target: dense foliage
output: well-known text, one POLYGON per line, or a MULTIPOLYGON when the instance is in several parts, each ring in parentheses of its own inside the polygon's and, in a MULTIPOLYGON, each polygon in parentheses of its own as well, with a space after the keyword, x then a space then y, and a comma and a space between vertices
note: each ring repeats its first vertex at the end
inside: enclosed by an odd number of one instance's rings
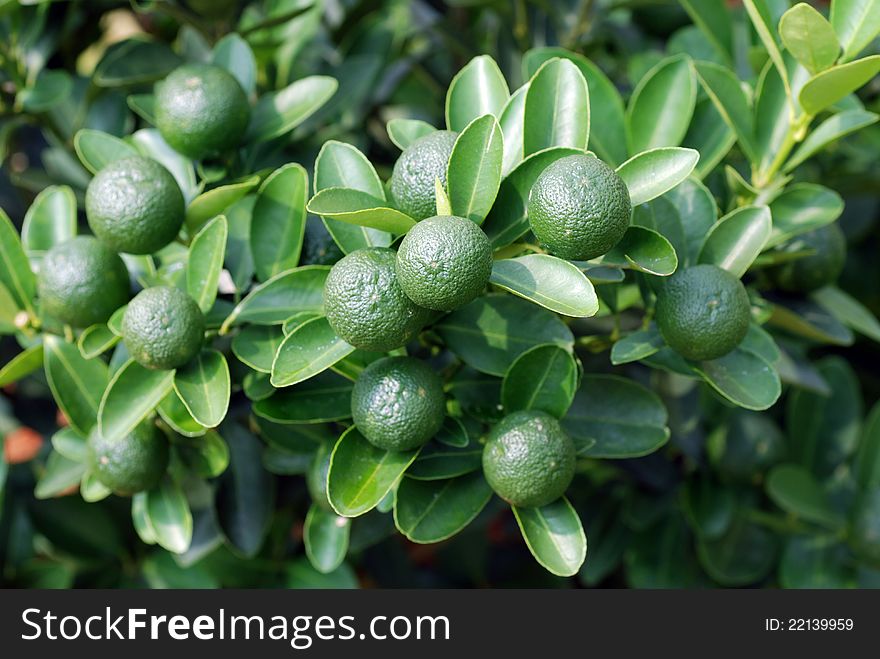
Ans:
POLYGON ((880 272, 879 55, 880 1, 832 0, 830 7, 776 0, 477 2, 260 0, 252 2, 134 1, 128 2, 0 2, 0 334, 0 429, 5 437, 0 473, 0 582, 16 586, 565 586, 698 587, 703 586, 880 587, 880 272), (132 347, 132 316, 124 306, 86 328, 49 310, 43 260, 94 224, 86 191, 94 175, 147 157, 171 172, 185 202, 177 239, 146 254, 121 254, 137 289, 161 290, 205 329, 159 368, 132 347), (439 304, 401 335, 407 346, 351 346, 323 294, 332 265, 358 249, 393 248, 426 214, 462 216, 480 226, 494 250, 489 286, 439 304), (547 168, 588 151, 609 180, 622 180, 634 210, 628 226, 596 255, 579 261, 531 233, 529 191, 547 168), (388 354, 415 356, 442 376, 446 405, 441 429, 422 448, 381 450, 352 423, 352 390, 362 371, 388 354), (483 446, 504 416, 525 410, 561 426, 577 450, 576 474, 565 495, 539 507, 511 506, 494 494, 483 474, 483 446), (184 63, 187 81, 208 62, 237 79, 250 104, 197 160, 178 153, 163 137, 176 128, 158 84, 184 63), (658 304, 675 275, 716 270, 748 292, 749 321, 718 358, 678 340, 669 327, 683 316, 658 304), (113 447, 140 435, 171 449, 152 456, 133 497, 114 495, 95 458, 95 436, 113 447), (403 162, 426 137, 448 145, 438 170, 403 162))

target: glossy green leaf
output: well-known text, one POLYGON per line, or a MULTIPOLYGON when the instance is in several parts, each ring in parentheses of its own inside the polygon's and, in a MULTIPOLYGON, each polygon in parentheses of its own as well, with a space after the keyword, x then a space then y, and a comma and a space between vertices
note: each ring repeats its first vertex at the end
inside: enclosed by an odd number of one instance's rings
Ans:
POLYGON ((325 76, 310 76, 294 82, 281 90, 262 95, 251 111, 250 122, 244 140, 251 143, 268 141, 284 135, 292 130, 313 114, 333 96, 338 86, 336 79, 325 76))
POLYGON ((809 80, 801 89, 798 98, 802 108, 808 115, 814 115, 838 102, 867 83, 880 72, 880 55, 873 55, 868 57, 832 67, 818 74, 809 80))
POLYGON ((528 82, 512 94, 502 111, 499 119, 499 123, 503 136, 502 176, 507 176, 523 159, 524 116, 526 95, 528 88, 528 82))
POLYGON ((440 179, 435 177, 434 184, 435 203, 436 209, 436 215, 441 216, 446 216, 453 215, 450 199, 440 179))
POLYGON ((195 169, 191 160, 180 154, 165 142, 158 130, 154 129, 141 129, 132 134, 131 139, 134 145, 142 155, 153 158, 165 167, 174 177, 184 196, 185 202, 189 203, 200 193, 200 187, 196 179, 195 169))
POLYGON ((653 324, 649 329, 636 331, 616 341, 611 352, 611 364, 618 365, 637 361, 654 354, 664 346, 663 338, 653 324))
POLYGON ((216 299, 218 283, 223 265, 228 234, 228 226, 226 218, 221 215, 208 222, 194 237, 190 246, 186 269, 186 280, 187 292, 198 304, 201 310, 206 313, 212 308, 216 299))
POLYGON ((155 124, 155 96, 151 93, 142 93, 140 94, 132 94, 126 97, 127 104, 132 111, 150 124, 155 124))
POLYGON ((315 569, 324 574, 332 572, 338 568, 344 560, 348 550, 351 520, 326 510, 320 506, 313 504, 309 509, 304 523, 303 538, 307 557, 315 569))
POLYGON ((13 334, 17 331, 16 321, 19 311, 17 304, 12 295, 4 285, 0 282, 0 335, 13 334))
POLYGON ((86 471, 80 482, 80 493, 82 497, 86 502, 93 503, 103 500, 112 494, 112 490, 99 481, 91 471, 86 471))
POLYGON ((229 405, 231 385, 228 365, 223 355, 215 350, 203 350, 197 357, 182 367, 178 368, 174 375, 174 389, 194 419, 203 426, 210 428, 218 426, 225 417, 229 405))
POLYGON ((841 521, 837 516, 821 486, 807 469, 799 465, 785 464, 777 466, 769 472, 765 485, 766 493, 772 501, 786 512, 798 518, 832 528, 838 527, 841 521))
POLYGON ((835 221, 843 213, 844 203, 839 194, 829 188, 814 183, 797 183, 790 186, 771 202, 772 229, 770 237, 765 245, 765 249, 780 245, 803 233, 812 231, 835 221))
POLYGON ((708 62, 695 62, 695 67, 701 84, 723 119, 736 134, 738 142, 749 159, 753 161, 757 160, 755 142, 754 120, 751 105, 751 98, 743 89, 737 76, 728 68, 708 62))
POLYGON ((233 339, 231 348, 236 357, 251 368, 262 373, 270 373, 278 349, 284 340, 285 336, 282 330, 276 326, 262 326, 252 325, 244 328, 233 339))
POLYGON ((767 0, 742 0, 753 25, 771 60, 781 76, 786 90, 790 89, 790 84, 787 75, 787 71, 782 52, 782 44, 778 30, 778 26, 782 15, 777 8, 781 7, 783 12, 787 7, 787 1, 784 7, 779 3, 774 3, 767 0))
MULTIPOLYGON (((609 164, 616 165, 627 159, 624 105, 617 88, 595 64, 580 54, 556 47, 543 47, 529 50, 523 57, 523 64, 527 78, 531 78, 544 62, 556 57, 569 60, 577 66, 587 82, 589 93, 589 102, 591 123, 601 129, 590 134, 590 148, 609 164)), ((502 129, 507 143, 509 131, 502 118, 502 129)), ((507 155, 505 151, 505 163, 507 155)))
POLYGON ((452 131, 461 132, 474 120, 487 114, 499 117, 504 106, 510 95, 506 80, 494 60, 489 55, 481 55, 474 58, 456 74, 449 86, 446 98, 445 114, 447 127, 452 131))
POLYGON ((286 336, 279 348, 273 363, 271 381, 274 387, 287 387, 308 379, 329 368, 354 351, 354 347, 339 338, 323 316, 308 321, 286 336))
POLYGON ((587 548, 587 540, 580 519, 568 500, 563 497, 554 502, 539 508, 512 508, 524 539, 529 549, 539 564, 552 573, 559 576, 572 576, 577 573, 586 558, 587 548))
POLYGON ((36 291, 36 280, 22 245, 19 235, 7 214, 0 207, 0 282, 11 295, 20 310, 33 310, 32 301, 36 291))
POLYGON ((146 515, 149 522, 149 527, 154 533, 157 544, 169 551, 176 554, 182 554, 188 550, 192 541, 193 531, 193 519, 191 509, 184 493, 181 488, 170 479, 166 479, 162 484, 146 493, 146 515))
POLYGON ((765 206, 748 206, 739 208, 719 220, 707 236, 699 257, 699 262, 716 265, 741 278, 764 248, 771 234, 772 227, 770 210, 765 206))
POLYGON ((675 250, 669 240, 656 231, 640 226, 630 226, 619 243, 608 252, 602 259, 602 263, 606 265, 614 265, 654 275, 665 276, 673 274, 678 267, 678 257, 675 250))
POLYGON ((46 499, 58 496, 77 486, 84 475, 87 469, 85 464, 70 459, 57 452, 50 453, 45 465, 45 469, 34 490, 34 496, 38 499, 46 499))
POLYGON ((541 410, 559 418, 564 417, 572 403, 577 389, 579 373, 576 361, 570 352, 554 344, 549 344, 533 348, 521 354, 514 362, 505 375, 502 385, 502 402, 507 413, 522 410, 541 410))
POLYGON ((337 513, 346 517, 356 517, 373 509, 399 481, 405 471, 418 455, 418 450, 401 452, 385 451, 377 448, 368 442, 355 427, 350 427, 339 439, 332 452, 327 480, 327 491, 330 504, 337 513))
POLYGON ((200 476, 206 478, 215 478, 224 473, 228 467, 230 459, 229 448, 224 439, 216 431, 207 431, 202 437, 198 437, 190 441, 180 441, 177 445, 177 451, 186 467, 200 476))
POLYGON ((155 81, 163 77, 181 63, 180 57, 174 53, 168 44, 139 37, 124 40, 110 46, 96 67, 93 76, 94 83, 101 87, 115 87, 139 84, 155 81))
POLYGON ((150 371, 131 359, 115 373, 103 394, 98 412, 98 428, 102 435, 109 440, 122 437, 130 432, 148 415, 152 412, 173 388, 174 371, 150 371))
POLYGON ((451 447, 437 443, 430 442, 421 449, 418 457, 407 470, 407 477, 419 480, 442 480, 457 477, 481 469, 482 459, 482 446, 477 443, 472 443, 460 448, 451 447))
POLYGON ((870 310, 865 307, 857 300, 842 290, 834 286, 827 286, 811 294, 812 299, 834 316, 837 320, 847 326, 876 341, 880 342, 880 323, 870 310))
POLYGON ((53 449, 68 459, 78 462, 86 462, 88 458, 88 447, 86 438, 71 427, 69 426, 60 429, 52 436, 51 441, 53 449))
MULTIPOLYGON (((315 172, 314 189, 316 193, 328 188, 341 187, 362 191, 382 200, 386 199, 383 185, 371 163, 357 148, 351 145, 331 140, 324 144, 315 161, 315 172)), ((329 218, 323 218, 326 227, 343 252, 348 253, 360 248, 372 246, 389 246, 391 242, 391 235, 384 231, 352 224, 329 218)))
POLYGON ((318 423, 343 420, 351 417, 351 407, 350 403, 352 383, 346 379, 331 373, 323 373, 318 376, 293 387, 278 391, 269 397, 254 403, 253 410, 256 415, 270 421, 283 424, 318 423))
POLYGON ((856 57, 880 32, 880 0, 835 0, 831 4, 830 21, 844 50, 842 61, 849 61, 856 57))
POLYGON ((581 456, 613 459, 638 457, 654 452, 668 441, 670 434, 667 424, 667 412, 658 396, 638 383, 618 376, 600 375, 586 375, 583 379, 572 406, 561 424, 572 438, 581 456))
POLYGON ((628 144, 630 153, 635 154, 660 147, 674 147, 680 145, 688 129, 695 107, 697 91, 696 75, 688 57, 679 55, 662 60, 641 79, 633 92, 626 114, 628 144))
POLYGON ((543 64, 531 79, 525 100, 523 144, 524 157, 552 147, 568 147, 582 150, 587 148, 590 129, 589 96, 586 82, 580 70, 569 60, 551 59, 543 64))
POLYGON ((598 310, 598 299, 592 284, 578 268, 569 262, 554 256, 541 254, 532 254, 515 258, 494 261, 490 282, 521 297, 561 314, 574 317, 588 317, 596 314, 598 310))
POLYGON ((256 556, 264 542, 272 520, 275 496, 275 479, 262 465, 263 444, 243 426, 233 423, 226 423, 221 430, 223 437, 227 442, 230 454, 229 467, 220 478, 216 496, 217 519, 224 535, 235 552, 248 558, 256 556))
POLYGON ((853 333, 831 314, 810 299, 789 298, 770 307, 772 312, 769 321, 773 325, 795 335, 815 341, 837 345, 851 345, 854 341, 853 333))
POLYGON ((204 223, 212 218, 221 214, 228 208, 243 198, 260 183, 260 176, 254 175, 237 182, 217 187, 200 194, 191 201, 186 210, 186 226, 191 233, 195 233, 202 227, 204 223))
POLYGON ((47 380, 56 402, 69 421, 70 425, 83 435, 88 435, 98 419, 100 402, 109 378, 106 365, 99 359, 85 360, 76 347, 55 336, 46 335, 44 341, 44 362, 47 380))
POLYGON ((38 343, 20 352, 7 362, 0 369, 0 387, 4 387, 21 379, 43 366, 44 360, 44 349, 43 344, 38 343))
POLYGON ((680 4, 687 12, 696 26, 700 29, 710 42, 714 44, 719 54, 728 60, 732 60, 733 48, 733 22, 726 4, 725 0, 680 0, 680 4))
POLYGON ((731 127, 725 122, 714 103, 709 97, 698 99, 691 122, 685 137, 682 141, 682 146, 696 150, 700 153, 700 159, 695 168, 694 174, 698 179, 703 179, 713 171, 729 152, 736 142, 736 136, 731 127))
POLYGON ((814 74, 826 69, 835 63, 840 52, 840 47, 834 29, 825 17, 809 4, 801 1, 782 15, 778 28, 781 39, 787 50, 806 68, 814 74))
POLYGON ((504 147, 501 129, 494 116, 484 115, 467 125, 456 140, 449 160, 447 179, 448 197, 452 215, 466 218, 481 224, 493 205, 501 182, 503 151, 504 147))
POLYGON ((258 278, 265 281, 298 265, 303 242, 306 220, 306 200, 308 196, 308 177, 304 168, 292 162, 276 170, 263 182, 258 191, 252 213, 250 236, 251 249, 258 278))
POLYGON ((752 410, 764 410, 772 406, 778 399, 781 394, 781 385, 778 373, 767 361, 757 354, 741 348, 737 348, 723 357, 710 361, 700 362, 695 368, 707 383, 721 395, 737 405, 752 410))
POLYGON ((76 200, 71 187, 62 185, 45 187, 36 197, 29 208, 23 221, 21 238, 24 248, 29 252, 44 252, 56 245, 75 237, 77 230, 76 200))
POLYGON ((832 115, 811 131, 783 167, 783 172, 789 172, 836 140, 841 138, 860 129, 876 123, 880 118, 877 114, 860 110, 848 110, 832 115))
POLYGON ((389 138, 399 149, 404 150, 411 144, 418 139, 438 130, 427 122, 415 119, 411 119, 395 118, 388 121, 386 128, 389 138))
POLYGON ((447 416, 444 420, 442 428, 434 438, 439 443, 456 448, 463 448, 467 446, 469 442, 468 432, 464 425, 458 418, 447 416))
POLYGON ((120 159, 138 155, 137 150, 126 142, 114 136, 92 129, 82 129, 75 134, 74 141, 74 147, 81 162, 91 173, 95 174, 109 164, 120 159))
POLYGON ((447 346, 466 363, 482 372, 502 377, 518 356, 526 350, 539 344, 554 343, 570 350, 573 344, 573 337, 568 327, 553 313, 537 308, 518 298, 507 295, 489 295, 480 298, 446 316, 435 327, 447 346))
POLYGON ((454 536, 470 524, 485 507, 493 495, 481 472, 476 472, 448 480, 420 481, 406 477, 401 481, 396 493, 394 507, 394 519, 397 529, 413 543, 435 543, 454 536))
POLYGON ((502 247, 512 243, 528 231, 527 204, 529 193, 534 183, 545 168, 560 158, 581 153, 579 150, 568 148, 553 148, 531 155, 521 162, 501 183, 495 203, 482 227, 495 248, 502 247))
POLYGON ((686 247, 686 253, 678 253, 679 260, 695 264, 704 239, 711 227, 715 224, 718 214, 718 208, 714 197, 707 187, 698 181, 691 178, 686 180, 665 194, 663 198, 671 203, 677 209, 682 225, 686 247))
POLYGON ((206 433, 207 429, 195 420, 175 390, 171 390, 157 407, 157 411, 160 417, 177 433, 185 437, 203 437, 206 433))
POLYGON ((272 325, 281 324, 296 313, 305 312, 323 313, 323 292, 324 282, 330 269, 326 266, 303 266, 279 274, 253 288, 250 292, 233 310, 223 323, 220 332, 224 333, 235 324, 246 322, 261 325, 272 325))
POLYGON ((318 192, 308 203, 307 211, 329 218, 347 223, 397 234, 404 234, 416 224, 415 220, 398 210, 388 207, 385 201, 362 191, 346 188, 327 188, 318 192))
POLYGON ((633 206, 647 202, 667 192, 690 176, 699 159, 699 153, 691 149, 676 147, 665 147, 646 151, 634 156, 618 167, 617 172, 627 185, 633 206))
POLYGON ((83 358, 88 359, 92 359, 102 354, 114 346, 119 342, 120 337, 116 334, 105 324, 96 324, 85 329, 79 337, 77 341, 77 345, 83 358))
POLYGON ((217 42, 212 51, 211 59, 212 63, 225 69, 235 77, 245 92, 250 96, 255 93, 257 77, 257 66, 254 54, 247 42, 237 34, 231 32, 217 42))

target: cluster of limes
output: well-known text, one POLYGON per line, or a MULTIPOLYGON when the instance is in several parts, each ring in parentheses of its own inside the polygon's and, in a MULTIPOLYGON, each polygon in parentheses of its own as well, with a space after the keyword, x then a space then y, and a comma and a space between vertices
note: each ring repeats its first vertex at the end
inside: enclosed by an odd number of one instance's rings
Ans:
MULTIPOLYGON (((202 347, 206 318, 194 300, 177 287, 150 286, 131 299, 130 274, 120 254, 153 255, 178 237, 185 219, 185 199, 173 175, 158 161, 140 155, 113 160, 98 172, 87 187, 85 201, 86 216, 93 236, 79 236, 54 246, 41 261, 39 284, 40 309, 48 316, 78 329, 106 322, 115 311, 127 303, 121 326, 122 338, 131 358, 149 369, 176 369, 193 359, 202 347)), ((220 67, 191 63, 178 68, 156 86, 156 124, 162 136, 175 150, 191 158, 209 158, 239 145, 248 123, 250 110, 248 98, 235 78, 220 67)), ((124 437, 107 440, 94 430, 88 442, 92 474, 103 484, 118 494, 131 494, 154 487, 164 474, 170 457, 167 437, 149 420, 124 437)))

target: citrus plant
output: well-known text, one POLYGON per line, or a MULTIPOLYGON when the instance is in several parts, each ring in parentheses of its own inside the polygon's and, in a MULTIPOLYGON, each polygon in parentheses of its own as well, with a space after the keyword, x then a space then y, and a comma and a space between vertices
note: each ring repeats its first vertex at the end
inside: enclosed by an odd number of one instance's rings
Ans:
MULTIPOLYGON (((180 14, 194 25, 174 50, 157 41, 131 39, 109 48, 92 76, 112 83, 127 116, 122 130, 70 124, 68 147, 48 121, 49 149, 77 178, 39 189, 18 231, 5 212, 0 217, 0 328, 20 349, 0 370, 0 385, 45 380, 64 419, 37 468, 35 522, 50 541, 65 534, 52 527, 74 504, 39 507, 76 488, 108 528, 122 506, 139 540, 175 555, 149 563, 152 574, 238 584, 227 566, 241 567, 245 585, 264 584, 286 569, 289 583, 352 584, 350 560, 393 533, 421 545, 507 534, 504 520, 514 520, 523 545, 548 573, 594 586, 621 569, 636 588, 773 583, 789 587, 876 583, 880 557, 880 407, 865 415, 859 380, 840 350, 860 337, 880 343, 880 321, 839 283, 850 245, 838 222, 845 203, 818 172, 849 135, 878 122, 863 100, 880 69, 880 55, 864 54, 880 31, 873 0, 833 0, 828 17, 803 2, 745 0, 738 10, 721 1, 682 1, 676 30, 659 51, 645 48, 622 75, 580 53, 581 33, 508 56, 478 54, 455 73, 433 111, 395 112, 398 95, 368 121, 369 102, 341 111, 335 90, 353 82, 308 72, 291 82, 293 54, 308 58, 291 35, 323 14, 268 2, 208 18, 192 3, 180 14), (299 524, 305 557, 287 568, 290 528, 299 524)), ((50 101, 74 83, 66 72, 45 69, 25 74, 16 107, 22 114, 61 113, 50 101)), ((598 5, 597 26, 613 26, 617 19, 598 5)))

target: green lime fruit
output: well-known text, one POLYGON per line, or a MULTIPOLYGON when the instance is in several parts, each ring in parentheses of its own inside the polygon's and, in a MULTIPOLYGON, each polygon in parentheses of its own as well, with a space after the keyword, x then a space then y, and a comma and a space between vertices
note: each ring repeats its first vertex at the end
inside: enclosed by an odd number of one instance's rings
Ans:
POLYGON ((659 330, 665 341, 671 348, 687 359, 701 361, 716 359, 730 352, 739 345, 747 333, 750 321, 750 303, 748 295, 740 280, 730 273, 714 265, 705 264, 690 267, 673 275, 665 281, 658 294, 655 317, 659 330))
POLYGON ((517 411, 505 417, 491 430, 483 451, 482 461, 485 478, 494 491, 507 502, 518 507, 539 507, 552 502, 562 496, 574 477, 576 457, 574 444, 564 431, 556 418, 543 411, 517 411))
POLYGON ((812 251, 813 253, 771 269, 771 276, 778 287, 788 292, 810 292, 835 282, 843 270, 846 258, 846 242, 843 232, 835 223, 798 236, 781 249, 785 251, 812 251))
POLYGON ((84 327, 106 322, 115 311, 126 303, 130 296, 130 280, 128 271, 120 256, 92 236, 79 236, 54 246, 45 255, 40 266, 38 293, 42 310, 51 316, 74 327, 84 327))
POLYGON ((564 259, 588 260, 605 254, 620 241, 629 226, 632 207, 627 186, 614 170, 596 157, 588 155, 573 155, 559 159, 547 167, 538 177, 531 189, 527 205, 528 218, 533 234, 554 254, 564 259))
POLYGON ((236 78, 224 69, 216 65, 190 63, 178 67, 155 87, 155 114, 156 124, 164 140, 180 153, 194 159, 200 159, 230 150, 240 144, 247 128, 250 116, 250 108, 247 96, 236 78))
POLYGON ((338 336, 353 346, 364 350, 386 352, 403 346, 414 337, 428 319, 429 311, 417 305, 406 296, 399 284, 395 270, 396 252, 388 248, 371 247, 357 250, 350 253, 333 265, 326 280, 324 291, 324 306, 327 320, 338 336))
POLYGON ((122 338, 132 358, 146 368, 168 370, 182 366, 194 358, 202 346, 205 328, 204 316, 197 304, 192 298, 178 288, 167 286, 157 286, 145 289, 132 299, 125 311, 122 322, 122 338))
POLYGON ((396 270, 399 283, 406 295, 420 306, 439 311, 450 311, 469 303, 484 290, 492 271, 493 258, 491 245, 488 238, 476 224, 468 219, 452 216, 437 216, 421 221, 408 232, 401 243, 397 255, 396 270))
POLYGON ((457 136, 456 132, 440 130, 421 137, 406 148, 395 163, 390 182, 390 191, 398 209, 418 221, 436 215, 435 180, 439 179, 442 185, 446 186, 447 167, 457 136))
POLYGON ((399 356, 383 358, 372 363, 364 369, 353 387, 351 403, 353 419, 356 427, 369 442, 380 449, 392 451, 402 451, 411 450, 421 446, 437 434, 442 426, 445 414, 445 400, 442 382, 438 374, 424 362, 415 358, 399 356))
POLYGON ((151 254, 166 246, 178 235, 184 220, 185 204, 180 188, 168 170, 155 160, 140 156, 133 156, 114 161, 98 172, 88 185, 85 200, 85 207, 89 225, 95 235, 103 242, 116 251, 133 254, 151 254))
POLYGON ((88 463, 91 471, 98 481, 118 495, 129 496, 152 488, 159 484, 167 468, 169 461, 169 447, 167 439, 154 423, 148 421, 142 423, 122 438, 111 440, 106 439, 95 429, 88 438, 88 463))

